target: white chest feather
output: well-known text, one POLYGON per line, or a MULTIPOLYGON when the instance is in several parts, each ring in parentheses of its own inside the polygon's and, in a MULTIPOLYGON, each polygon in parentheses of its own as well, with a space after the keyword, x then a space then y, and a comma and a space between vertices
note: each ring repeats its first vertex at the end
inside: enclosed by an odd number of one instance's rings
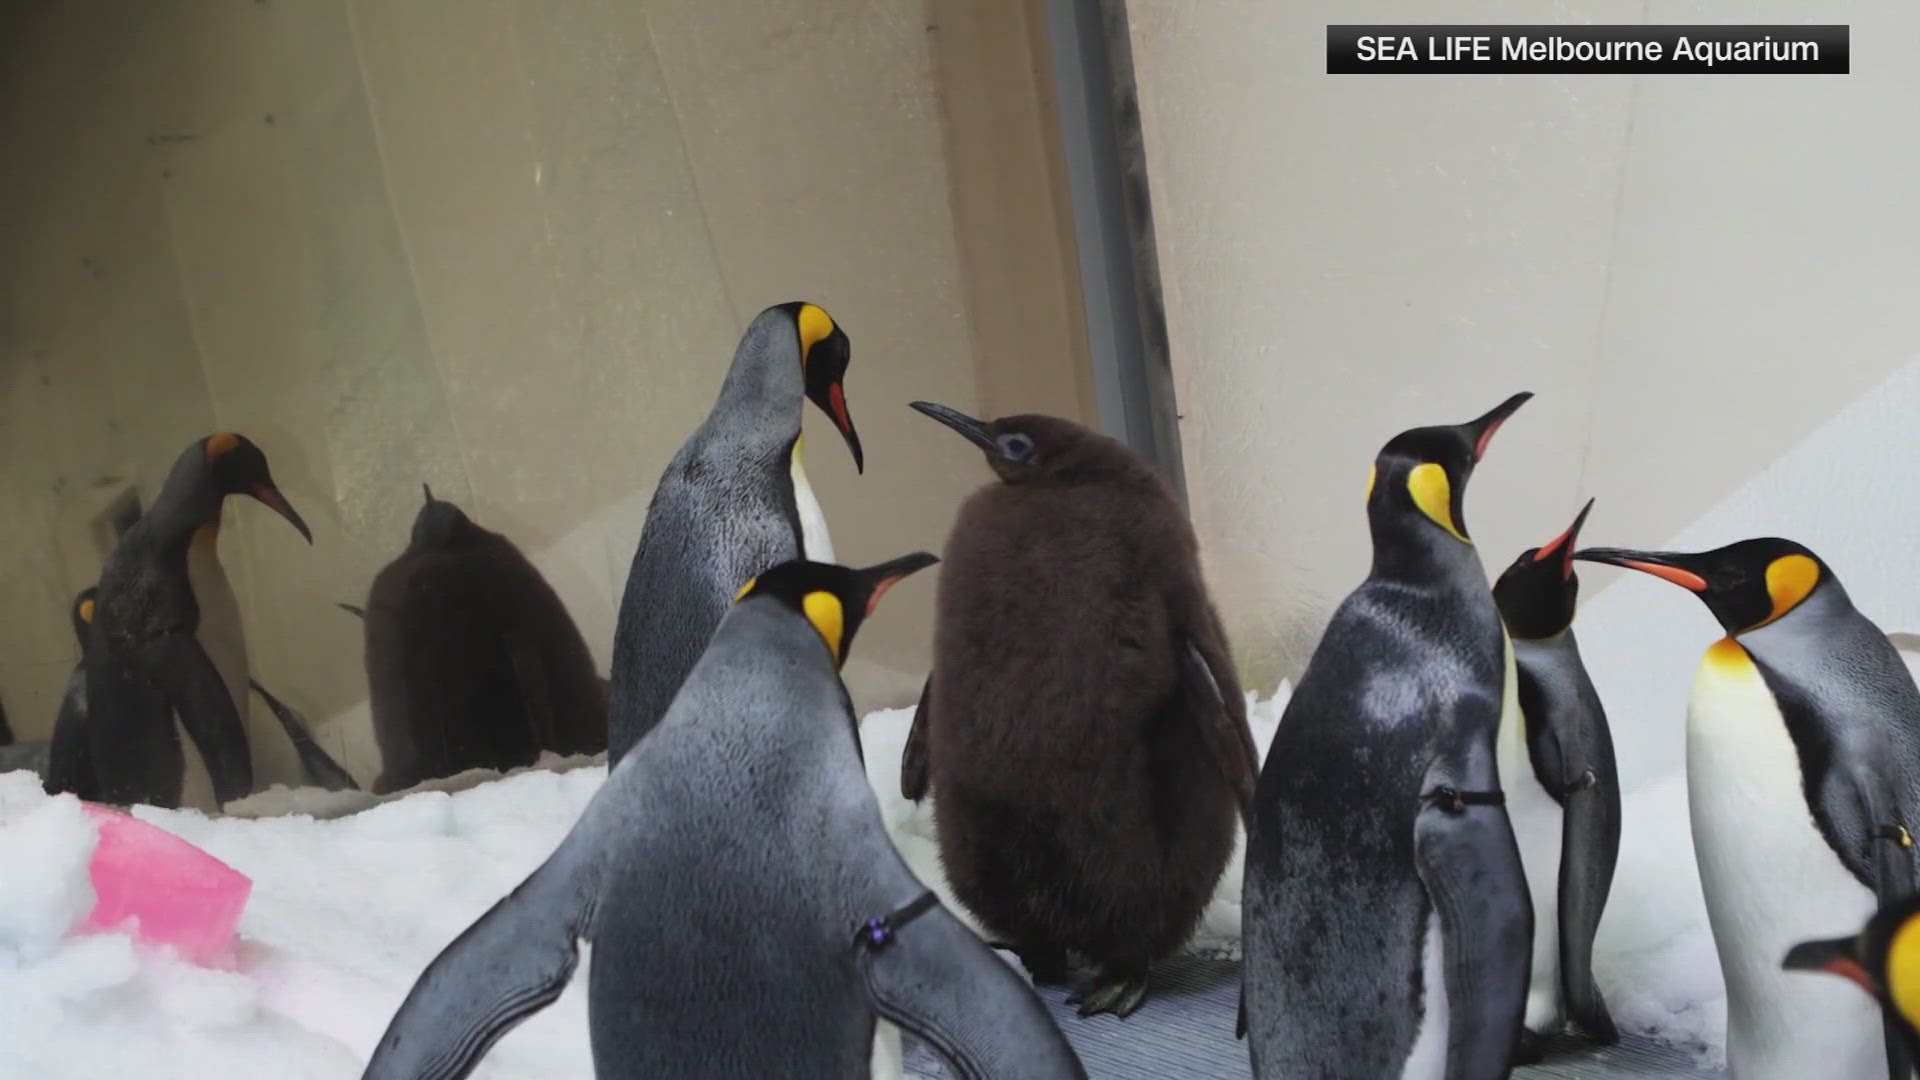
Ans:
POLYGON ((1558 1028, 1562 1017, 1557 904, 1563 833, 1562 808, 1540 783, 1528 750, 1525 718, 1519 706, 1514 645, 1507 645, 1506 681, 1497 751, 1498 768, 1510 819, 1520 852, 1534 912, 1534 935, 1529 992, 1524 1024, 1531 1030, 1542 1034, 1558 1028))
POLYGON ((813 492, 802 464, 801 441, 796 441, 791 457, 791 476, 793 492, 801 526, 803 556, 807 559, 816 562, 836 562, 825 517, 813 492))
POLYGON ((1438 914, 1429 914, 1422 952, 1423 1009, 1417 1034, 1400 1074, 1400 1080, 1443 1080, 1446 1074, 1450 1021, 1450 1009, 1445 980, 1444 943, 1438 914))
POLYGON ((1872 893, 1851 876, 1819 832, 1805 798, 1798 755, 1779 710, 1759 671, 1739 646, 1725 640, 1709 650, 1698 671, 1689 708, 1687 761, 1691 825, 1703 891, 1728 991, 1728 1055, 1730 1080, 1803 1080, 1814 1075, 1879 1080, 1886 1076, 1878 1008, 1869 997, 1843 980, 1782 971, 1780 961, 1799 940, 1841 935, 1862 924, 1873 909, 1872 893))

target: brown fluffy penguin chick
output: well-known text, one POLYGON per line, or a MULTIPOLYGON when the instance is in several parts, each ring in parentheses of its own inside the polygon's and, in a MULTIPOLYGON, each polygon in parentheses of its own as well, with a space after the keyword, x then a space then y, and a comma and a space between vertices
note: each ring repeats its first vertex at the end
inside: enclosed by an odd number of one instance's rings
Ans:
POLYGON ((373 791, 383 794, 472 768, 506 769, 533 764, 544 749, 567 755, 599 752, 607 746, 606 693, 582 636, 552 587, 509 539, 474 524, 456 505, 433 497, 429 488, 406 550, 376 576, 364 610, 365 658, 374 728, 384 767, 373 791))
POLYGON ((1038 980, 1061 981, 1072 951, 1095 968, 1080 988, 1081 1013, 1130 1014, 1145 998, 1149 965, 1183 945, 1195 927, 1235 845, 1235 812, 1249 813, 1259 763, 1225 636, 1202 581, 1193 531, 1173 494, 1146 462, 1120 443, 1064 419, 1027 414, 984 423, 942 406, 917 401, 913 406, 978 444, 999 478, 964 503, 942 558, 933 667, 903 756, 902 793, 918 801, 931 785, 942 861, 956 894, 993 934, 1008 942, 1038 980))

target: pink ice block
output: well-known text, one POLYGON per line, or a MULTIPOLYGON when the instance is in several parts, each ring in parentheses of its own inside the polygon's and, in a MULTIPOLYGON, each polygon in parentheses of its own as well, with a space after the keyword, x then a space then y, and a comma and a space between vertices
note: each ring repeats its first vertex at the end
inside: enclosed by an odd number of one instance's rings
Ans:
POLYGON ((251 880, 194 845, 166 831, 114 809, 89 803, 84 807, 97 824, 98 838, 90 869, 97 902, 80 929, 82 933, 130 929, 137 940, 148 944, 172 946, 184 957, 200 965, 218 963, 230 957, 237 922, 251 891, 251 880))

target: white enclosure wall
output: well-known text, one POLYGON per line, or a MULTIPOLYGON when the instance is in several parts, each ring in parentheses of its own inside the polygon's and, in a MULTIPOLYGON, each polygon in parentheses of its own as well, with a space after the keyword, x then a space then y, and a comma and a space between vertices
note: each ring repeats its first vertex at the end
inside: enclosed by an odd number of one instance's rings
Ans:
MULTIPOLYGON (((1252 687, 1300 673, 1334 604, 1364 576, 1370 554, 1361 501, 1369 461, 1384 439, 1411 425, 1469 419, 1518 389, 1540 395, 1504 427, 1472 485, 1466 513, 1490 574, 1561 530, 1588 495, 1598 499, 1585 539, 1620 546, 1701 548, 1768 533, 1798 538, 1826 556, 1865 611, 1889 630, 1920 630, 1920 581, 1907 548, 1920 526, 1920 489, 1910 477, 1920 438, 1920 69, 1911 62, 1920 9, 1908 1, 1720 3, 1573 0, 1548 6, 1521 2, 1248 4, 1237 0, 1133 0, 1128 5, 1191 500, 1210 576, 1252 687), (1539 22, 1850 22, 1851 76, 1325 76, 1327 23, 1539 22)), ((1621 873, 1602 937, 1601 980, 1620 1017, 1718 1039, 1717 969, 1703 931, 1680 782, 1686 692, 1701 651, 1720 631, 1702 604, 1672 585, 1588 567, 1579 632, 1612 720, 1628 802, 1621 873)))
MULTIPOLYGON (((1908 379, 1878 386, 1920 351, 1919 73, 1905 47, 1920 36, 1920 10, 1908 3, 1658 4, 1657 22, 1852 22, 1852 76, 1330 76, 1322 74, 1326 23, 1430 21, 1443 13, 1414 3, 1248 5, 1231 0, 1135 0, 1129 8, 1193 508, 1214 581, 1252 684, 1299 673, 1333 604, 1364 575, 1368 554, 1360 499, 1371 454, 1404 426, 1468 419, 1520 388, 1539 394, 1502 432, 1474 483, 1467 514, 1490 571, 1558 532, 1589 494, 1599 500, 1587 532, 1592 542, 1651 547, 1671 540, 1855 400, 1877 392, 1913 411, 1920 401, 1908 379)), ((1773 531, 1830 545, 1841 574, 1872 582, 1875 542, 1920 528, 1920 497, 1898 476, 1904 461, 1856 438, 1836 446, 1824 479, 1720 518, 1702 543, 1773 531)), ((1646 21, 1651 5, 1621 0, 1554 4, 1471 2, 1447 5, 1447 22, 1646 21)), ((1688 620, 1690 651, 1712 637, 1712 622, 1696 602, 1636 584, 1635 621, 1688 620)), ((1899 573, 1859 598, 1870 612, 1899 622, 1920 607, 1920 593, 1899 573)), ((1668 659, 1650 636, 1638 642, 1648 663, 1668 659)), ((1609 631, 1596 605, 1585 624, 1596 639, 1609 631)), ((1616 575, 1587 571, 1589 596, 1616 575)))

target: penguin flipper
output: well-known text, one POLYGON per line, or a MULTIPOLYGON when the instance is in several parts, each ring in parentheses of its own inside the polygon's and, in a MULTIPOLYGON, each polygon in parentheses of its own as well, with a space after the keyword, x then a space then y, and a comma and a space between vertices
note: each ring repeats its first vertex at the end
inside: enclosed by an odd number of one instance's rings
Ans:
POLYGON ((524 712, 535 747, 535 758, 541 751, 559 746, 560 740, 554 709, 554 699, 540 645, 524 633, 514 631, 506 635, 504 644, 515 678, 524 712))
POLYGON ((1506 1076, 1525 1008, 1531 965, 1532 911, 1516 840, 1503 806, 1471 805, 1455 810, 1428 801, 1415 819, 1416 869, 1439 919, 1450 1021, 1447 1078, 1506 1076))
POLYGON ((926 1041, 964 1077, 981 1080, 1068 1080, 1083 1080, 1088 1074, 1039 999, 1020 976, 942 906, 936 904, 923 915, 896 929, 890 942, 872 950, 856 944, 870 1000, 879 1015, 926 1041))
POLYGON ((1202 639, 1188 638, 1181 655, 1181 681, 1184 700, 1204 742, 1234 794, 1244 821, 1251 823, 1255 788, 1261 763, 1246 718, 1245 701, 1225 655, 1210 658, 1203 649, 1202 639))
POLYGON ((298 753, 305 776, 312 783, 327 790, 360 790, 358 783, 313 738, 304 718, 254 680, 249 680, 250 687, 263 701, 274 715, 298 753))
POLYGON ((1563 852, 1559 874, 1559 942, 1562 990, 1569 1014, 1589 1036, 1606 1045, 1618 1042, 1618 1031, 1593 975, 1592 958, 1594 940, 1610 889, 1618 852, 1622 812, 1615 782, 1609 776, 1568 792, 1563 799, 1563 852))
POLYGON ((904 798, 917 803, 926 796, 930 782, 930 767, 927 729, 932 675, 930 673, 923 688, 903 751, 901 770, 901 791, 904 798))
POLYGON ((145 669, 156 675, 180 721, 204 760, 217 801, 221 804, 247 796, 253 789, 252 765, 244 722, 220 673, 197 640, 189 634, 174 633, 161 636, 145 646, 145 669))
POLYGON ((577 942, 590 925, 599 878, 594 831, 586 827, 593 815, 591 803, 587 814, 544 864, 446 947, 426 968, 389 1024, 363 1074, 361 1080, 458 1080, 468 1075, 494 1043, 518 1023, 557 999, 568 984, 578 961, 577 942))
POLYGON ((70 677, 66 693, 56 719, 43 786, 48 795, 70 793, 87 801, 101 801, 101 793, 91 748, 86 705, 86 678, 84 668, 80 666, 70 677))

